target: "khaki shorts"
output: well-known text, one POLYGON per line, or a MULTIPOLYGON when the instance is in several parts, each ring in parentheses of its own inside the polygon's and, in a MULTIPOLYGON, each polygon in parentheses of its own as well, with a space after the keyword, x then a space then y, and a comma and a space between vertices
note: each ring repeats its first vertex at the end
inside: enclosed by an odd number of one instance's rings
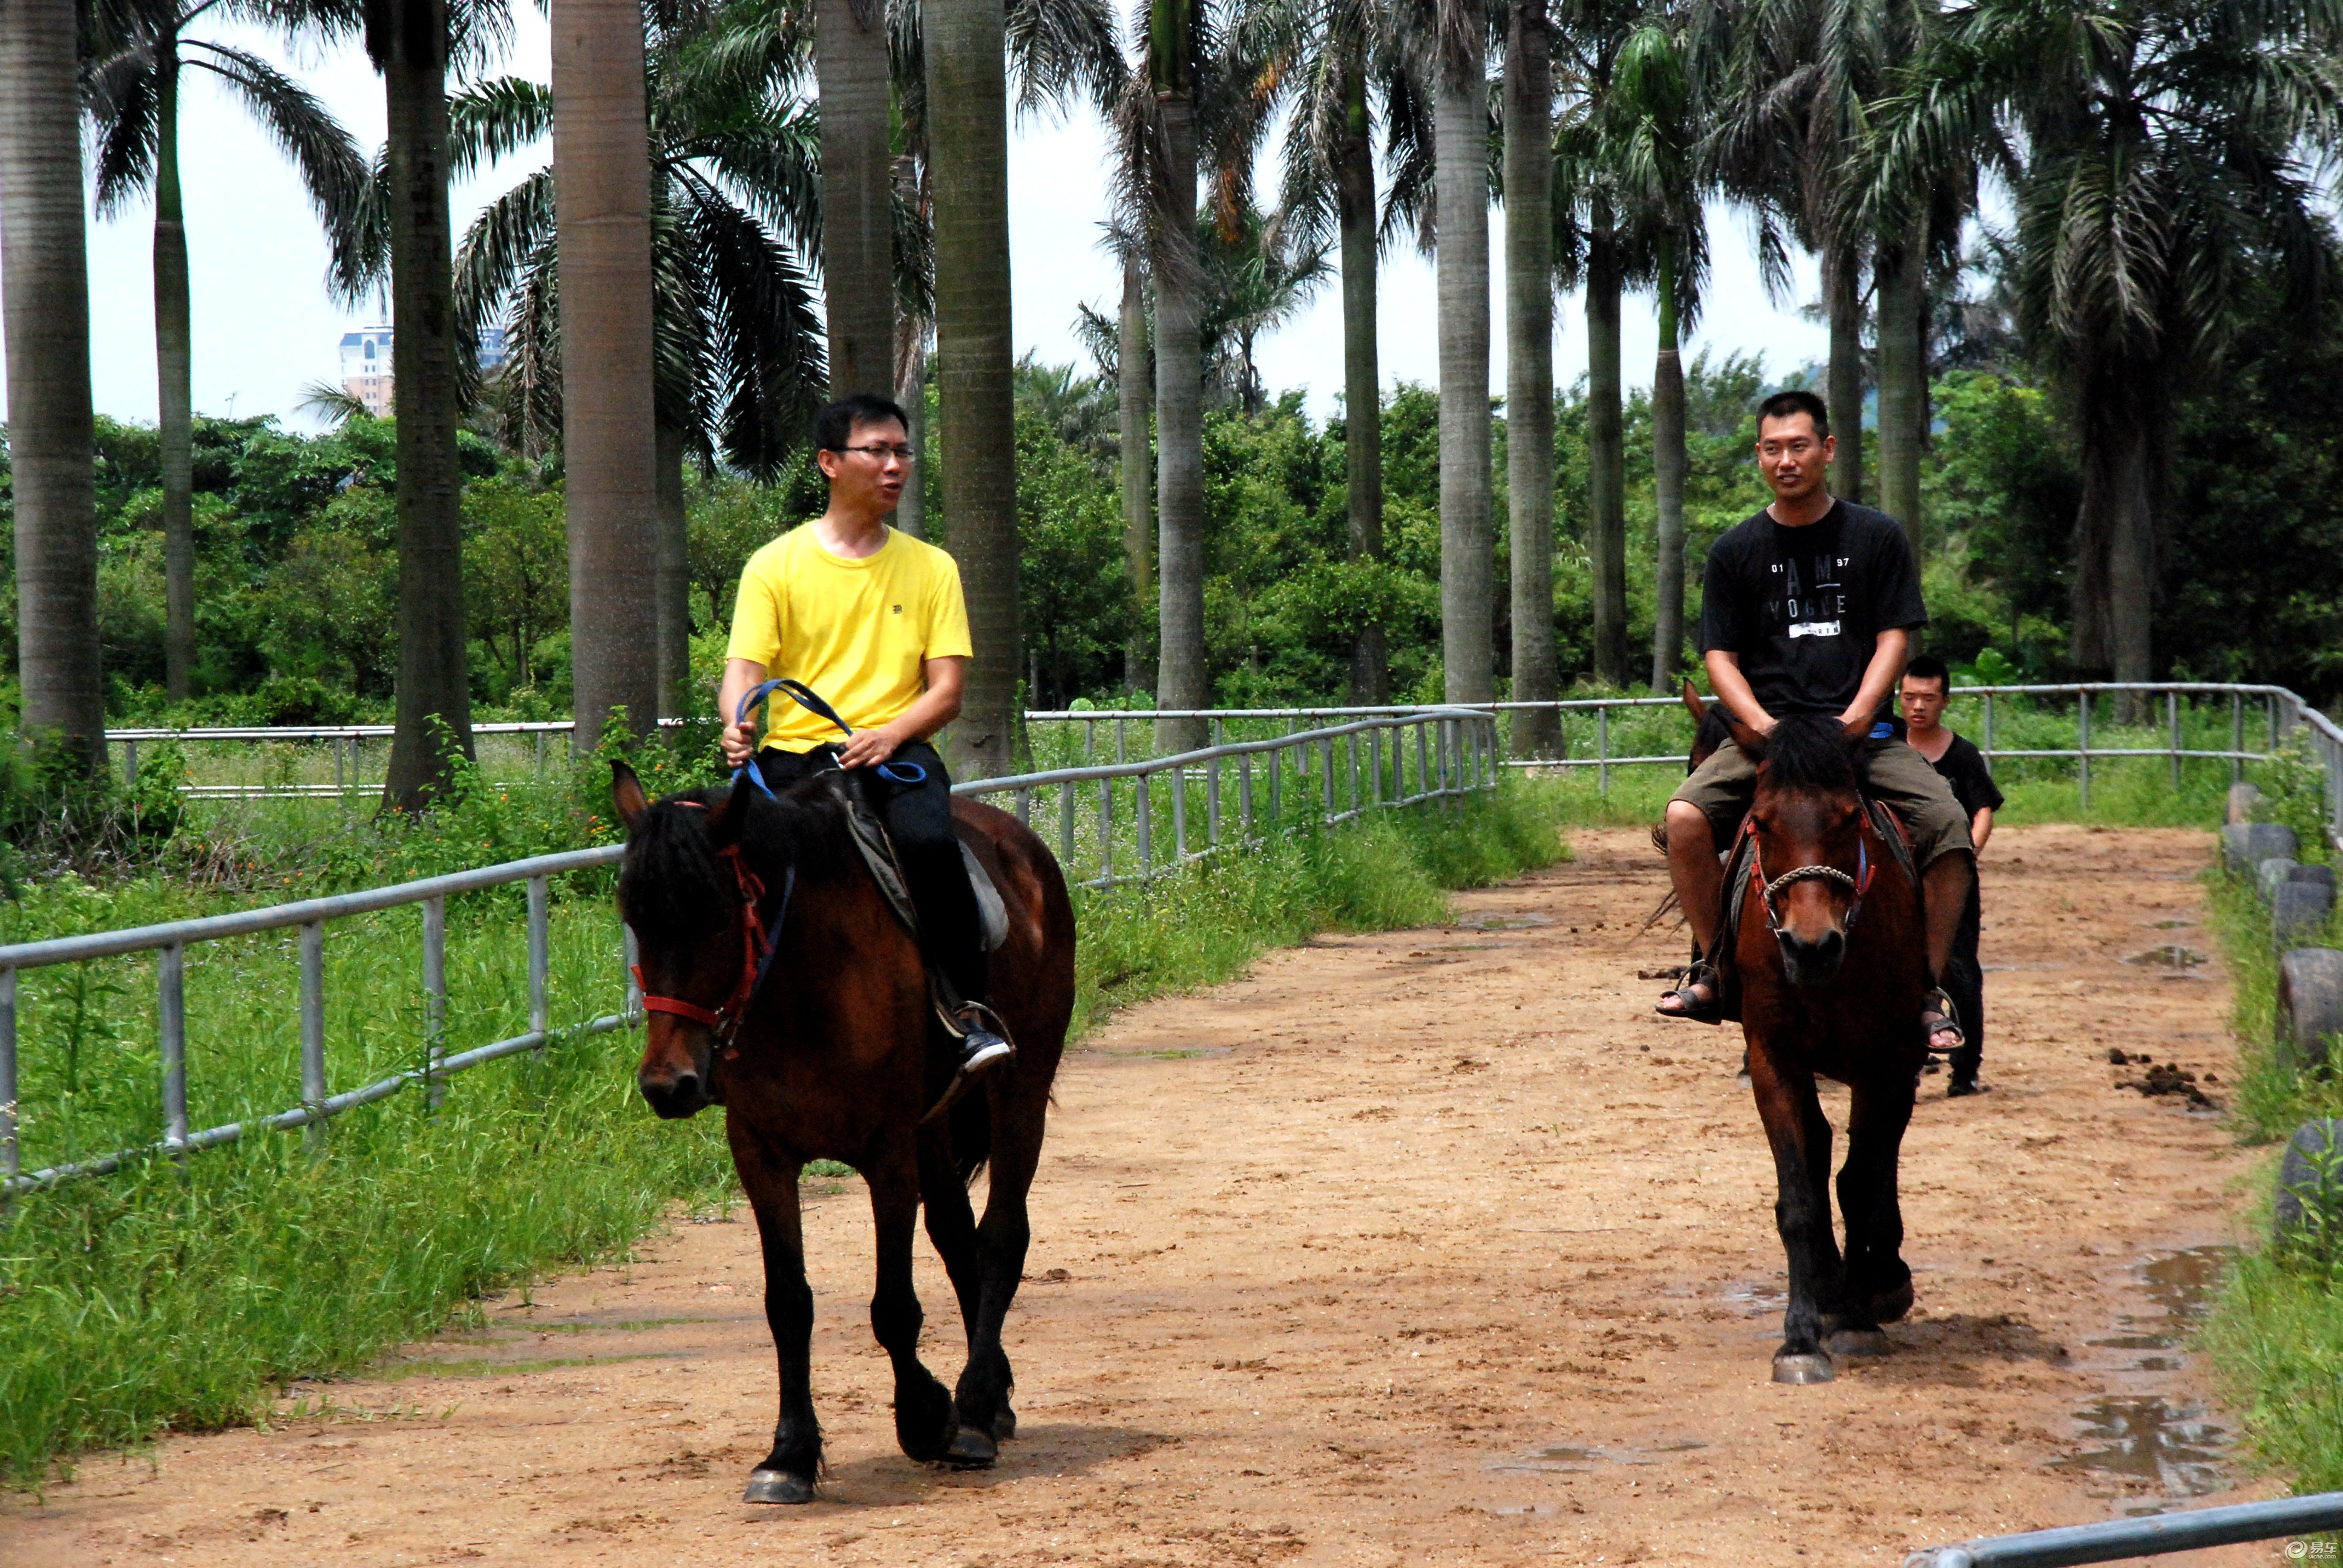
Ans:
MULTIPOLYGON (((1968 821, 1946 781, 1916 750, 1897 738, 1865 741, 1855 757, 1866 791, 1896 810, 1911 834, 1916 863, 1924 869, 1947 852, 1974 853, 1968 821)), ((1724 849, 1737 830, 1755 794, 1756 765, 1729 739, 1678 789, 1672 799, 1695 806, 1708 818, 1716 845, 1724 849)))

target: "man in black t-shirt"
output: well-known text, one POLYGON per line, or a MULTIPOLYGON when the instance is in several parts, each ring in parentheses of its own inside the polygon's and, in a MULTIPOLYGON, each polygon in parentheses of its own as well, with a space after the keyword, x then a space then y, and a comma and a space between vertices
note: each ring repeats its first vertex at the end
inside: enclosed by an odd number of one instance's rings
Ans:
MULTIPOLYGON (((1896 809, 1909 829, 1925 890, 1927 959, 1932 978, 1945 974, 1974 875, 1967 820, 1942 779, 1879 719, 1909 652, 1909 631, 1926 623, 1916 563, 1897 523, 1883 514, 1832 498, 1823 482, 1835 448, 1822 399, 1801 389, 1775 394, 1759 407, 1757 458, 1775 502, 1715 541, 1705 568, 1700 640, 1712 690, 1740 725, 1763 736, 1781 714, 1828 714, 1863 739, 1855 759, 1867 792, 1896 809)), ((1667 807, 1666 837, 1672 879, 1703 953, 1715 954, 1723 893, 1717 848, 1731 839, 1755 793, 1756 764, 1730 740, 1688 778, 1667 807)), ((1662 1015, 1719 1021, 1722 986, 1709 963, 1701 963, 1658 1004, 1662 1015)), ((1941 990, 1931 990, 1921 1020, 1929 1049, 1948 1052, 1963 1043, 1953 1004, 1941 990)))
MULTIPOLYGON (((2005 803, 1985 759, 1974 743, 1945 728, 1940 721, 1947 700, 1949 673, 1942 659, 1924 654, 1908 662, 1898 690, 1908 743, 1944 778, 1969 822, 1973 851, 1980 858, 1992 831, 1994 813, 2005 803)), ((1957 1009, 1966 1041, 1950 1058, 1952 1075, 1947 1094, 1957 1097, 1979 1093, 1986 1088, 1978 1081, 1984 1037, 1982 994, 1980 893, 1971 891, 1944 982, 1957 1009)))

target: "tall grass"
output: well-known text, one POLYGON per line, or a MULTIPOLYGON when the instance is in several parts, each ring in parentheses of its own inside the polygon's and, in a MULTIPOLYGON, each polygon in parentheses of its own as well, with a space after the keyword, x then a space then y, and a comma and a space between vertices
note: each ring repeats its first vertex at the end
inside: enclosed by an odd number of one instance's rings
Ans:
MULTIPOLYGON (((2207 1322, 2204 1340, 2258 1457, 2292 1476, 2298 1493, 2343 1488, 2343 1262, 2266 1245, 2241 1257, 2207 1322)), ((2234 1030, 2241 1041, 2241 1071, 2232 1117, 2242 1141, 2268 1144, 2287 1138, 2304 1119, 2343 1114, 2343 1080, 2330 1064, 2297 1068, 2274 1044, 2278 967, 2268 911, 2245 879, 2208 874, 2211 928, 2223 948, 2235 988, 2234 1030)), ((2260 1165, 2265 1192, 2251 1212, 2265 1233, 2271 1209, 2275 1160, 2260 1165)), ((2336 917, 2319 940, 2322 945, 2343 946, 2343 915, 2336 917)))
MULTIPOLYGON (((436 1115, 417 1088, 335 1120, 314 1157, 299 1136, 261 1133, 175 1165, 159 1160, 21 1198, 0 1219, 0 1481, 35 1487, 78 1452, 253 1419, 287 1379, 357 1370, 396 1343, 432 1331, 481 1293, 556 1268, 622 1252, 675 1204, 727 1201, 733 1181, 718 1117, 662 1125, 636 1101, 631 1073, 638 1035, 579 1036, 455 1077, 436 1115)), ((1388 811, 1198 861, 1143 887, 1079 896, 1079 1031, 1121 1004, 1228 978, 1259 952, 1329 927, 1372 930, 1441 920, 1446 889, 1497 879, 1562 857, 1555 791, 1517 779, 1494 797, 1388 811)), ((130 958, 25 972, 20 982, 26 1167, 148 1141, 160 1134, 151 962, 130 958)), ((188 954, 189 1085, 194 1126, 276 1111, 298 1101, 296 939, 286 932, 201 945, 188 954)), ((419 912, 405 910, 330 924, 326 946, 329 1082, 337 1092, 419 1062, 422 1035, 419 912)), ((528 1001, 518 900, 499 890, 450 905, 447 961, 451 1051, 525 1031, 528 1001)), ((604 879, 578 878, 552 908, 551 1020, 560 1030, 617 1010, 620 1000, 619 932, 604 879)), ((64 879, 32 890, 0 937, 15 940, 201 912, 219 901, 148 883, 104 890, 64 879)))

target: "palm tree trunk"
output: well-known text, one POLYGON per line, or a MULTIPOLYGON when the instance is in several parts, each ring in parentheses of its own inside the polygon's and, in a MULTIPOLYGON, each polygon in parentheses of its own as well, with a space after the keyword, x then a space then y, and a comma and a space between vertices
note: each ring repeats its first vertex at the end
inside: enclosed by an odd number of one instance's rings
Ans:
MULTIPOLYGON (((2087 674, 2108 674, 2117 681, 2145 681, 2153 678, 2153 609, 2156 584, 2155 534, 2166 488, 2164 464, 2169 419, 2165 366, 2092 354, 2080 367, 2083 491, 2077 524, 2077 559, 2073 590, 2074 663, 2087 674)), ((2118 710, 2127 719, 2137 705, 2127 700, 2118 710)))
POLYGON ((1836 457, 1830 466, 1829 483, 1833 494, 1850 502, 1863 502, 1865 480, 1863 420, 1864 386, 1861 337, 1860 258, 1853 246, 1833 246, 1825 251, 1823 278, 1829 328, 1830 358, 1826 373, 1825 403, 1833 434, 1836 438, 1836 457))
MULTIPOLYGON (((1191 60, 1194 14, 1186 0, 1154 0, 1152 69, 1163 136, 1162 188, 1154 196, 1160 246, 1153 260, 1156 304, 1157 512, 1159 523, 1159 706, 1199 709, 1209 703, 1202 605, 1203 537, 1202 365, 1197 255, 1197 136, 1191 60)), ((1201 721, 1169 721, 1158 727, 1158 749, 1180 750, 1201 744, 1201 721)))
MULTIPOLYGON (((1553 154, 1551 41, 1546 0, 1514 0, 1509 7, 1504 72, 1504 171, 1506 210, 1507 394, 1513 698, 1518 701, 1550 702, 1559 697, 1553 600, 1554 499, 1553 291, 1553 154)), ((1523 757, 1557 757, 1562 740, 1557 709, 1515 712, 1510 749, 1523 757)))
POLYGON ((85 205, 75 58, 76 8, 71 0, 8 0, 0 6, 0 304, 5 304, 5 337, 14 498, 22 731, 64 771, 102 773, 106 754, 96 598, 96 497, 85 205))
POLYGON ((950 766, 961 778, 997 777, 1012 770, 1021 719, 1017 699, 1022 663, 1020 628, 1007 180, 1007 106, 1003 8, 980 0, 930 0, 924 15, 933 214, 937 354, 942 467, 951 548, 960 565, 974 648, 960 716, 951 727, 950 766))
MULTIPOLYGON (((1334 167, 1340 238, 1344 339, 1347 558, 1353 562, 1380 560, 1383 554, 1383 499, 1377 306, 1378 240, 1372 124, 1368 112, 1363 48, 1355 48, 1344 69, 1345 126, 1334 167)), ((1348 699, 1353 705, 1378 706, 1389 701, 1387 630, 1373 624, 1360 629, 1353 646, 1348 699)))
POLYGON ((1490 335, 1485 36, 1479 11, 1450 18, 1443 4, 1443 40, 1434 105, 1437 222, 1436 288, 1440 377, 1439 446, 1444 695, 1450 702, 1486 703, 1494 698, 1492 437, 1489 390, 1490 335))
POLYGON ((1652 684, 1655 692, 1668 690, 1683 657, 1685 572, 1684 503, 1687 468, 1685 393, 1680 356, 1676 249, 1673 234, 1663 233, 1658 245, 1658 344, 1652 397, 1656 525, 1655 606, 1652 684))
POLYGON ((898 323, 898 344, 896 400, 905 409, 909 421, 907 432, 910 445, 919 454, 896 510, 893 526, 911 538, 923 539, 927 537, 925 499, 926 461, 925 381, 926 377, 926 323, 906 314, 898 323))
POLYGON ((1589 367, 1588 445, 1590 558, 1593 592, 1593 652, 1596 677, 1608 686, 1624 687, 1629 679, 1625 584, 1624 420, 1622 407, 1621 316, 1622 285, 1616 242, 1607 202, 1598 197, 1588 247, 1586 272, 1589 367))
POLYGON ((617 715, 637 735, 648 733, 660 708, 659 546, 643 537, 647 521, 657 529, 659 456, 655 404, 649 147, 645 102, 643 14, 636 0, 556 0, 551 31, 563 371, 563 446, 566 476, 576 745, 594 748, 617 715))
POLYGON ((386 809, 419 811, 446 782, 453 756, 471 757, 467 605, 463 593, 456 354, 470 348, 457 342, 452 296, 452 231, 447 194, 449 164, 446 87, 447 33, 445 0, 412 0, 404 5, 368 8, 367 47, 386 85, 387 175, 390 196, 399 578, 399 652, 395 709, 396 732, 385 782, 386 809))
POLYGON ((891 257, 894 173, 890 145, 892 106, 885 6, 875 0, 817 0, 815 51, 820 107, 822 198, 822 261, 832 397, 861 392, 890 397, 894 389, 894 291, 891 257))
POLYGON ((166 697, 176 704, 189 698, 196 651, 192 480, 191 297, 178 156, 179 66, 176 36, 167 34, 158 41, 155 64, 156 98, 156 206, 153 260, 158 379, 158 438, 162 482, 166 618, 165 646, 166 697))
POLYGON ((1912 240, 1893 249, 1882 246, 1875 262, 1878 378, 1878 486, 1881 508, 1900 521, 1916 563, 1921 558, 1920 483, 1922 443, 1927 401, 1925 351, 1926 267, 1924 226, 1912 240))
POLYGON ((685 431, 660 422, 656 430, 655 587, 659 718, 682 718, 690 711, 690 646, 691 624, 688 560, 688 518, 683 471, 687 441, 685 431))
POLYGON ((1134 617, 1125 651, 1124 681, 1126 691, 1152 693, 1154 685, 1150 638, 1142 611, 1153 591, 1153 477, 1151 447, 1150 361, 1147 341, 1146 266, 1135 250, 1123 260, 1123 283, 1118 327, 1119 440, 1124 557, 1134 617))

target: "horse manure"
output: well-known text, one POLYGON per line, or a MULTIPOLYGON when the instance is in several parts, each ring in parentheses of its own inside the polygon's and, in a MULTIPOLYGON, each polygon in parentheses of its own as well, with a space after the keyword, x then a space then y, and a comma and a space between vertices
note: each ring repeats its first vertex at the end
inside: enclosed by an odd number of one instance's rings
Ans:
POLYGON ((2118 1081, 2116 1087, 2135 1090, 2147 1097, 2176 1097, 2184 1099, 2193 1108, 2212 1108, 2215 1102, 2197 1087, 2197 1075, 2168 1062, 2152 1065, 2144 1076, 2137 1079, 2118 1081))

